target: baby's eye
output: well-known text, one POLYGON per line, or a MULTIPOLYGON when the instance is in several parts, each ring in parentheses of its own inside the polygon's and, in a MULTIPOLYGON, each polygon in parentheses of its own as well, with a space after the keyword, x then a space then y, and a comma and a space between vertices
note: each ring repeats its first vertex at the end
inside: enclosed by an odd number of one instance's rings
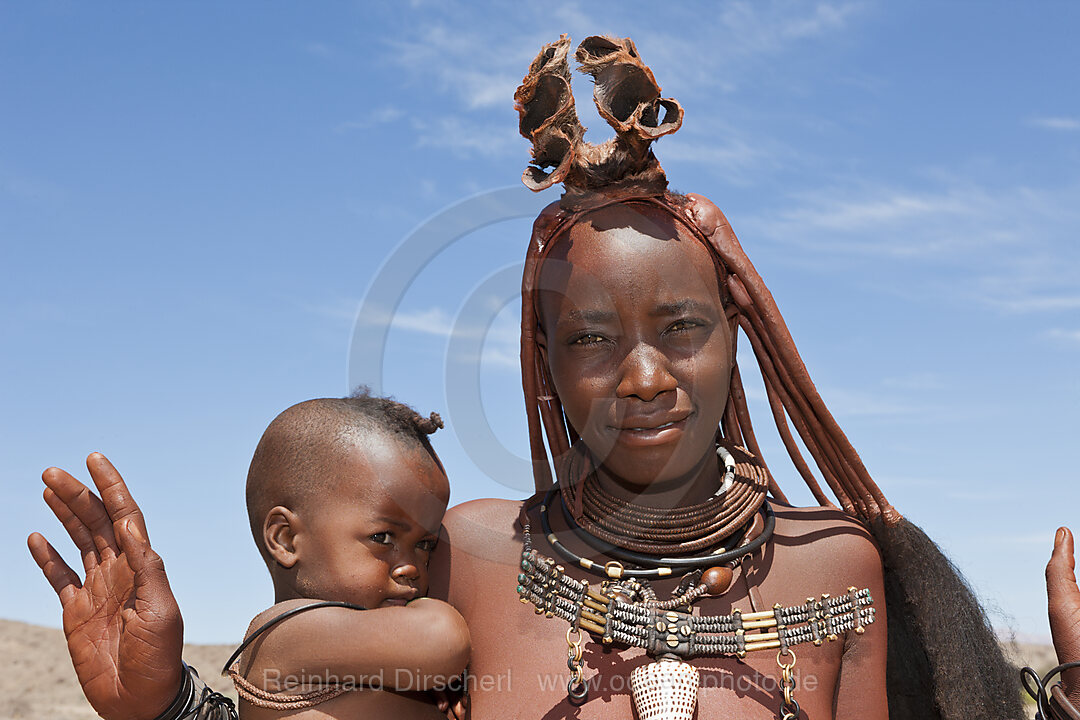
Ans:
POLYGON ((433 551, 436 546, 438 542, 438 538, 426 538, 417 543, 417 548, 423 551, 428 552, 433 551))
POLYGON ((392 544, 392 535, 388 532, 379 532, 371 535, 369 539, 376 543, 381 544, 388 545, 392 544))

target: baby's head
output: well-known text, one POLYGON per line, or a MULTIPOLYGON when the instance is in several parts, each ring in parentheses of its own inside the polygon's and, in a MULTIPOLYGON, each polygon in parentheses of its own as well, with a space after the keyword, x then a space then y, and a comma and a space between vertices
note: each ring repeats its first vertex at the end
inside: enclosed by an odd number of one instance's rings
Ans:
POLYGON ((436 413, 425 419, 409 407, 388 398, 373 397, 364 389, 348 398, 310 400, 291 407, 279 415, 265 431, 254 454, 247 480, 247 506, 253 535, 273 578, 277 602, 298 597, 351 602, 369 608, 399 604, 427 593, 427 566, 449 498, 449 485, 442 466, 426 436, 443 425, 436 413))

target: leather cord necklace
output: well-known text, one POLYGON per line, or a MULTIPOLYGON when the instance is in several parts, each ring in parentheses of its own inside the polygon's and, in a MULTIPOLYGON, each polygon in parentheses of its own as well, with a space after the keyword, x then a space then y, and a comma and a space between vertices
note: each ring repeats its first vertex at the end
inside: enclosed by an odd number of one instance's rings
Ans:
POLYGON ((717 444, 716 453, 725 470, 720 486, 711 498, 692 506, 668 509, 650 508, 616 497, 605 490, 594 473, 587 473, 578 489, 570 488, 569 494, 581 493, 581 516, 575 522, 587 532, 611 545, 642 554, 667 556, 694 553, 716 546, 739 529, 754 515, 764 502, 768 488, 768 473, 745 448, 717 444), (746 459, 738 461, 733 453, 738 453, 746 459))
POLYGON ((564 501, 558 501, 563 510, 563 516, 572 531, 593 548, 621 562, 602 565, 576 554, 562 543, 552 530, 549 517, 550 509, 560 488, 556 485, 546 494, 540 509, 541 527, 549 543, 556 552, 566 560, 592 573, 615 579, 626 577, 649 579, 671 577, 676 569, 711 568, 735 561, 758 550, 771 538, 775 527, 775 515, 767 501, 763 502, 760 509, 764 518, 761 532, 749 541, 730 550, 689 557, 657 557, 643 554, 614 545, 597 538, 574 522, 564 501), (622 562, 632 563, 643 567, 637 568, 625 568, 622 562))

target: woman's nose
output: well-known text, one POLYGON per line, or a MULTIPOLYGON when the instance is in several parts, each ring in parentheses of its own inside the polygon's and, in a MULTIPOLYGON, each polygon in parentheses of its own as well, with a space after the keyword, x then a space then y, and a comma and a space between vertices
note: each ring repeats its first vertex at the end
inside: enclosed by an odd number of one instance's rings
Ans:
POLYGON ((646 343, 639 343, 627 354, 620 367, 620 377, 616 392, 618 398, 636 397, 645 402, 651 401, 663 392, 675 390, 679 384, 669 369, 668 358, 657 348, 646 343))

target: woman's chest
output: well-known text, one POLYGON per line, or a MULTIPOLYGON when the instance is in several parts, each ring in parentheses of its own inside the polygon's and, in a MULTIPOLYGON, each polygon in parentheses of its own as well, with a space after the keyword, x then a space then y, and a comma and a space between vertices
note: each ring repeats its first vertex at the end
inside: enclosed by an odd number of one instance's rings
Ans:
MULTIPOLYGON (((565 619, 536 612, 533 604, 519 602, 518 591, 520 566, 507 563, 482 563, 464 574, 469 584, 469 601, 459 605, 471 630, 473 647, 469 681, 472 717, 481 720, 489 718, 633 718, 632 682, 633 672, 653 662, 643 649, 617 643, 605 644, 587 632, 580 635, 580 662, 567 662, 575 652, 576 634, 567 635, 570 625, 565 619), (580 664, 587 695, 577 703, 568 696, 567 686, 574 666, 580 664)), ((698 657, 689 661, 696 673, 698 717, 711 717, 727 711, 742 718, 775 718, 782 695, 776 649, 748 653, 743 660, 732 656, 698 657)), ((797 699, 809 718, 831 718, 842 653, 842 641, 796 648, 796 665, 790 669, 797 699)), ((744 587, 733 586, 728 597, 696 602, 697 614, 730 613, 733 606, 749 612, 753 610, 744 587)), ((770 601, 773 581, 758 589, 763 601, 770 601)), ((801 587, 786 587, 785 598, 806 590, 801 587)))

